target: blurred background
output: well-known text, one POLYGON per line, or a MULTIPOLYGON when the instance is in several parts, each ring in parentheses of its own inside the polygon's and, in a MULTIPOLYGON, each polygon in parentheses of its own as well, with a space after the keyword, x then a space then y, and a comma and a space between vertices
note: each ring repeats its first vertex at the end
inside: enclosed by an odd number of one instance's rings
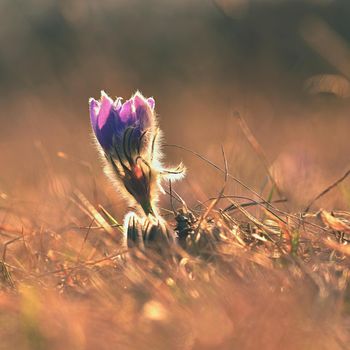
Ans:
MULTIPOLYGON (((221 144, 225 149, 231 173, 259 192, 267 196, 272 187, 267 181, 267 167, 289 201, 290 208, 304 207, 310 199, 346 171, 349 166, 350 98, 350 3, 346 0, 185 0, 170 1, 150 0, 0 0, 0 162, 0 201, 15 199, 39 205, 69 195, 76 189, 99 202, 109 201, 116 212, 125 212, 125 203, 119 199, 103 176, 90 133, 88 106, 89 97, 99 97, 101 88, 112 96, 128 97, 138 89, 146 96, 154 96, 166 143, 182 145, 200 153, 223 167, 221 144), (237 112, 244 119, 266 155, 265 165, 250 145, 238 123, 237 112)), ((222 183, 222 174, 187 152, 166 147, 167 162, 175 164, 182 159, 188 168, 187 179, 176 185, 176 190, 190 203, 206 199, 218 193, 222 183)), ((318 204, 326 207, 349 208, 350 198, 348 180, 318 204)), ((238 184, 231 183, 226 193, 242 194, 246 192, 238 184)))

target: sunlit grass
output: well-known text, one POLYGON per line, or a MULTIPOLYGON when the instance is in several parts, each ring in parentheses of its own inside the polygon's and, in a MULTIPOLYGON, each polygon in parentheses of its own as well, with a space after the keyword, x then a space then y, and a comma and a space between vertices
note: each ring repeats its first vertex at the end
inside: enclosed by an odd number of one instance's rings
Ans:
MULTIPOLYGON (((180 244, 171 255, 163 256, 149 250, 142 252, 136 249, 126 250, 122 231, 108 203, 93 202, 91 192, 56 193, 44 195, 49 199, 49 209, 39 203, 28 206, 6 196, 2 203, 1 240, 2 244, 1 295, 0 300, 3 348, 40 349, 151 349, 227 349, 237 348, 252 349, 340 349, 345 348, 348 340, 350 251, 347 244, 350 237, 350 212, 344 210, 332 213, 318 210, 316 201, 308 213, 289 212, 285 207, 286 201, 268 203, 261 201, 249 186, 244 200, 221 192, 219 183, 217 190, 223 198, 213 198, 198 205, 186 204, 173 192, 169 192, 174 197, 164 214, 169 226, 176 230, 181 239, 180 244), (58 219, 50 223, 49 216, 35 214, 39 209, 58 219)), ((85 184, 91 183, 90 174, 86 173, 85 184)), ((341 191, 346 195, 346 182, 341 191)))

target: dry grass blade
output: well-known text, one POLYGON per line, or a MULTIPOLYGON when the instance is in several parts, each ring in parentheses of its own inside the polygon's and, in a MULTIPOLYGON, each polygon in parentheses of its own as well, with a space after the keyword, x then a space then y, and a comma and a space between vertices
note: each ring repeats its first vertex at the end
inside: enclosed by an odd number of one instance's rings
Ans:
POLYGON ((213 208, 217 205, 219 201, 223 198, 225 189, 227 184, 228 178, 228 168, 227 159, 223 147, 221 147, 224 163, 224 170, 225 168, 224 177, 224 183, 220 192, 219 193, 219 194, 212 202, 208 207, 203 217, 203 218, 207 217, 207 216, 213 208))
POLYGON ((240 204, 236 202, 231 199, 228 200, 245 216, 258 227, 262 230, 264 231, 271 241, 275 243, 275 240, 271 237, 269 236, 268 232, 273 233, 274 233, 271 229, 252 215, 245 209, 240 206, 240 204))
POLYGON ((114 238, 115 238, 115 232, 113 229, 103 217, 96 209, 80 191, 76 190, 75 189, 74 193, 86 209, 101 227, 103 227, 106 232, 114 238))
POLYGON ((321 218, 324 224, 334 230, 349 234, 350 234, 350 228, 349 224, 346 223, 340 219, 335 217, 330 213, 325 210, 321 210, 320 213, 321 218))
POLYGON ((247 140, 255 152, 262 163, 269 178, 277 192, 280 197, 282 198, 284 197, 282 192, 276 182, 275 179, 270 170, 270 165, 268 161, 265 153, 255 136, 253 134, 245 120, 240 114, 239 112, 235 112, 234 115, 238 120, 239 124, 240 127, 247 140))
MULTIPOLYGON (((279 199, 268 202, 266 201, 256 201, 252 199, 245 196, 234 196, 230 195, 232 196, 224 196, 221 198, 228 198, 245 199, 250 201, 251 202, 241 203, 239 204, 240 206, 241 207, 260 206, 264 204, 275 204, 287 202, 287 199, 279 199)), ((238 208, 234 205, 232 204, 223 209, 223 211, 232 211, 237 209, 238 208)))
POLYGON ((218 196, 218 197, 213 200, 199 220, 196 230, 197 234, 200 229, 202 223, 209 214, 218 203, 222 197, 224 193, 227 184, 228 178, 228 168, 227 159, 224 150, 223 145, 221 148, 224 162, 224 169, 225 167, 224 176, 224 183, 218 196))
POLYGON ((106 217, 110 220, 111 224, 113 227, 117 227, 122 234, 123 234, 123 228, 122 230, 123 225, 119 224, 119 222, 108 212, 106 208, 104 208, 100 203, 98 206, 102 211, 106 217))
POLYGON ((17 237, 8 241, 3 244, 3 248, 2 261, 5 262, 6 258, 7 247, 12 244, 24 238, 22 237, 24 236, 20 236, 18 237, 17 237))
POLYGON ((15 288, 15 284, 13 280, 7 264, 3 261, 0 261, 0 285, 4 283, 5 284, 9 286, 11 288, 15 288))
POLYGON ((313 204, 319 199, 325 195, 339 184, 345 180, 350 174, 350 169, 348 169, 340 178, 335 181, 330 185, 326 188, 319 194, 313 199, 310 202, 304 210, 304 213, 307 213, 310 209, 313 204))
MULTIPOLYGON (((225 174, 225 170, 222 169, 217 165, 199 153, 190 149, 186 148, 186 147, 174 144, 166 144, 163 146, 168 147, 172 147, 180 149, 192 154, 212 166, 219 171, 225 174)), ((269 202, 258 193, 250 187, 234 176, 229 173, 228 172, 227 176, 239 184, 244 188, 260 199, 263 203, 269 203, 269 202)), ((263 204, 264 206, 276 209, 277 210, 275 207, 270 204, 266 204, 266 205, 263 204)))
POLYGON ((329 238, 323 240, 323 243, 330 248, 337 251, 350 257, 350 246, 348 245, 340 244, 329 238))

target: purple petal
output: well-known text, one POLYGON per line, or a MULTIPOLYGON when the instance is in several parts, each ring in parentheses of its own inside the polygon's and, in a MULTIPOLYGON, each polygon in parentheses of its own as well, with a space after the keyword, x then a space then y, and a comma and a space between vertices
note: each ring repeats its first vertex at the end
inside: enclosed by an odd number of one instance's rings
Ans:
POLYGON ((101 91, 101 104, 100 109, 98 115, 98 119, 97 121, 99 129, 102 129, 105 124, 107 121, 113 102, 113 100, 103 91, 101 91))
POLYGON ((146 107, 148 105, 147 100, 143 97, 141 93, 137 92, 134 96, 133 98, 136 111, 139 107, 146 107))
POLYGON ((133 101, 134 100, 130 99, 123 104, 119 112, 119 115, 122 122, 125 122, 132 118, 133 108, 133 101))
POLYGON ((103 124, 102 128, 97 128, 96 132, 96 136, 99 142, 103 148, 107 151, 113 146, 113 139, 116 134, 116 122, 117 112, 113 109, 111 109, 109 114, 104 124, 103 124))
POLYGON ((125 131, 129 126, 134 128, 132 144, 137 144, 137 140, 141 136, 142 132, 151 126, 154 117, 153 112, 155 102, 153 98, 146 99, 141 93, 137 92, 130 99, 123 103, 121 98, 117 98, 114 102, 105 92, 101 91, 101 97, 99 101, 97 101, 93 98, 89 100, 90 114, 91 123, 97 139, 102 147, 108 153, 112 147, 116 146, 113 144, 122 142, 123 136, 125 131))
POLYGON ((98 115, 100 108, 100 103, 96 100, 94 98, 90 98, 89 103, 90 118, 92 126, 96 133, 98 115))

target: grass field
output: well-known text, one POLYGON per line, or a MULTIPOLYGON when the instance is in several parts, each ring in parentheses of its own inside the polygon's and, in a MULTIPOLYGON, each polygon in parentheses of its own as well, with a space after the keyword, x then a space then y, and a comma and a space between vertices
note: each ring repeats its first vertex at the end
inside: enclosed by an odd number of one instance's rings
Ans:
POLYGON ((81 1, 6 0, 0 3, 0 18, 3 27, 0 36, 0 350, 177 349, 181 350, 244 349, 338 350, 350 348, 350 189, 349 136, 350 126, 349 5, 341 1, 209 1, 198 0, 170 2, 150 1, 81 1), (123 228, 124 216, 134 209, 118 194, 103 173, 89 122, 88 98, 99 94, 103 88, 112 96, 129 96, 139 88, 146 96, 154 96, 160 129, 164 132, 163 151, 166 165, 183 162, 187 169, 186 177, 170 186, 164 182, 165 194, 160 196, 159 211, 169 227, 180 237, 179 244, 160 254, 153 250, 128 249, 123 228))
MULTIPOLYGON (((349 194, 348 179, 341 174, 313 194, 313 198, 325 189, 330 189, 305 212, 310 199, 305 200, 304 207, 296 211, 297 203, 290 204, 284 188, 282 182, 273 177, 273 171, 261 195, 248 185, 242 188, 226 170, 218 148, 217 165, 203 155, 194 155, 191 151, 178 150, 202 164, 189 167, 188 179, 176 185, 172 201, 167 194, 161 201, 162 212, 168 223, 183 239, 172 256, 126 249, 121 226, 126 205, 109 185, 98 166, 94 169, 87 160, 80 160, 62 151, 51 154, 37 141, 33 147, 42 164, 35 168, 30 184, 17 181, 12 194, 3 192, 1 196, 1 336, 1 349, 236 349, 348 349, 350 325, 349 283, 350 251, 348 245, 350 230, 350 213, 346 204, 349 194), (198 184, 203 178, 197 172, 212 171, 218 173, 212 184, 213 195, 205 197, 198 184), (320 210, 319 202, 336 206, 334 210, 320 210), (185 205, 176 193, 189 198, 185 205), (337 179, 343 180, 333 187, 337 179), (344 209, 336 205, 343 202, 344 209)), ((257 159, 248 168, 260 167, 259 144, 255 144, 256 149, 250 150, 257 159)), ((258 142, 250 130, 244 130, 249 140, 258 142)), ((84 141, 93 154, 94 150, 87 136, 84 141)))

